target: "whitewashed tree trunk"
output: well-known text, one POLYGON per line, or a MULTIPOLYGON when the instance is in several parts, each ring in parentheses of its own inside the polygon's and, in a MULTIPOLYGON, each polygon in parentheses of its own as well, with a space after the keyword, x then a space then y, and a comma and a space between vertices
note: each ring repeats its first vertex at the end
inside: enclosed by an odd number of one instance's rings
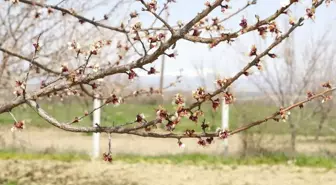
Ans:
MULTIPOLYGON (((99 156, 99 150, 100 146, 99 145, 100 137, 100 133, 93 133, 93 146, 92 157, 94 158, 98 158, 99 156)), ((97 127, 97 125, 100 125, 101 109, 97 109, 97 110, 93 112, 93 127, 97 127)), ((94 98, 93 103, 93 109, 95 109, 101 106, 101 100, 97 99, 99 98, 94 98)))

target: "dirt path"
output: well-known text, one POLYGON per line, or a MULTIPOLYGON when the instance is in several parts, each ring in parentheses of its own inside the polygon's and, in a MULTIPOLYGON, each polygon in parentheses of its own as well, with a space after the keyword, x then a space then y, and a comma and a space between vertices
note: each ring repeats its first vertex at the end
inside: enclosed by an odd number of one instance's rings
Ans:
MULTIPOLYGON (((90 153, 92 149, 92 137, 82 134, 65 132, 56 128, 45 129, 29 128, 29 127, 22 132, 17 132, 14 138, 10 130, 10 126, 0 128, 0 148, 10 148, 14 146, 28 150, 35 150, 53 152, 55 151, 60 152, 64 151, 67 152, 71 151, 78 152, 90 153)), ((146 155, 177 154, 178 153, 203 153, 220 154, 223 150, 223 143, 219 140, 215 139, 215 143, 205 148, 202 147, 197 144, 197 139, 184 139, 181 141, 187 146, 183 149, 178 147, 176 139, 166 139, 148 138, 126 135, 118 135, 112 134, 112 150, 114 154, 122 153, 146 155)), ((325 150, 336 153, 335 143, 322 141, 318 142, 312 141, 307 142, 307 138, 298 137, 297 148, 298 152, 307 153, 319 152, 325 150)), ((289 136, 276 136, 275 139, 263 139, 265 148, 270 148, 274 149, 281 148, 285 145, 289 145, 289 136)), ((236 154, 242 152, 242 140, 240 135, 235 135, 229 138, 229 154, 236 154)), ((105 152, 108 146, 107 143, 108 139, 106 134, 101 134, 101 140, 100 151, 105 152)))
POLYGON ((0 162, 0 169, 4 169, 0 171, 0 184, 9 181, 15 181, 19 184, 29 185, 36 184, 41 184, 45 185, 52 184, 72 185, 77 184, 90 185, 94 184, 107 185, 124 185, 128 184, 135 185, 194 185, 198 184, 203 185, 283 185, 315 185, 319 184, 328 185, 334 185, 336 181, 336 170, 330 170, 314 168, 302 168, 291 166, 221 166, 193 166, 162 164, 150 164, 146 163, 130 164, 119 162, 115 162, 111 164, 103 162, 74 162, 70 163, 55 161, 22 161, 6 160, 0 162))

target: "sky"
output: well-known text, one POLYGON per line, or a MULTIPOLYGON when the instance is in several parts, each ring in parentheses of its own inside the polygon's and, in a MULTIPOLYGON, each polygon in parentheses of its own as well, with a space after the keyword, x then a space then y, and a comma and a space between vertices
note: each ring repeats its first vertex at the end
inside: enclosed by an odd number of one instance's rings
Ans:
MULTIPOLYGON (((216 74, 222 77, 229 77, 235 74, 252 59, 244 56, 257 41, 260 51, 268 46, 274 39, 270 34, 264 41, 257 36, 257 32, 246 34, 235 40, 231 45, 223 43, 210 50, 207 44, 197 44, 187 41, 178 41, 176 48, 178 55, 175 59, 167 58, 166 63, 165 74, 167 81, 172 80, 179 74, 180 69, 183 69, 183 75, 186 81, 179 87, 195 88, 193 87, 200 85, 200 81, 198 77, 194 66, 202 65, 211 85, 216 74)), ((334 1, 327 9, 324 5, 317 9, 315 22, 310 20, 305 21, 304 26, 296 29, 293 35, 295 39, 293 46, 298 53, 302 52, 312 39, 316 39, 322 35, 327 30, 334 30, 336 21, 336 4, 334 1)), ((246 18, 249 24, 254 24, 257 19, 254 18, 256 14, 262 19, 274 13, 281 5, 281 0, 258 0, 256 5, 251 6, 225 23, 224 26, 227 31, 235 31, 239 29, 239 23, 243 16, 246 18)), ((199 12, 205 8, 205 0, 176 0, 178 3, 173 3, 170 7, 169 23, 175 25, 179 20, 186 22, 192 19, 199 12)), ((140 2, 136 2, 129 6, 120 7, 120 12, 137 10, 139 14, 139 18, 142 22, 144 28, 152 22, 153 16, 146 12, 139 11, 141 6, 140 2)), ((209 17, 213 17, 224 18, 245 5, 248 0, 231 0, 229 4, 232 8, 223 13, 218 9, 211 13, 209 17)), ((311 0, 300 0, 300 2, 291 9, 292 14, 297 18, 305 14, 305 9, 311 4, 311 0)), ((111 5, 106 4, 105 6, 101 6, 86 14, 87 16, 102 17, 107 12, 111 5)), ((256 89, 253 85, 249 85, 247 77, 243 77, 235 84, 244 91, 255 91, 256 89)), ((154 75, 150 77, 146 76, 140 81, 156 84, 159 80, 159 75, 154 75)), ((282 15, 277 23, 282 31, 283 25, 288 20, 287 16, 282 15)), ((117 25, 121 23, 112 19, 109 19, 111 25, 117 25)), ((153 64, 159 69, 161 58, 153 64)), ((271 51, 278 54, 281 47, 271 51)), ((166 0, 158 0, 160 6, 166 0)), ((279 54, 279 60, 281 63, 281 54, 279 54)), ((299 55, 297 59, 301 60, 299 55)))
MULTIPOLYGON (((218 45, 216 48, 209 50, 207 45, 201 44, 196 44, 186 41, 182 41, 177 43, 178 57, 175 59, 167 59, 167 65, 165 73, 171 75, 178 73, 178 68, 184 68, 183 75, 191 77, 193 79, 197 78, 197 76, 193 65, 203 63, 204 69, 209 77, 213 77, 213 73, 218 73, 223 77, 233 76, 245 63, 239 60, 240 52, 248 52, 252 44, 254 44, 256 39, 255 34, 246 34, 234 42, 231 46, 225 43, 218 45)), ((316 11, 316 21, 306 21, 304 27, 295 30, 295 47, 300 53, 308 43, 310 39, 319 37, 326 29, 330 29, 329 24, 335 25, 336 22, 334 10, 336 9, 336 3, 333 3, 328 9, 323 5, 316 11)), ((255 21, 254 16, 255 14, 259 15, 261 19, 266 17, 275 12, 275 10, 279 8, 281 3, 279 0, 258 0, 258 4, 250 7, 245 11, 235 17, 224 26, 232 29, 237 30, 240 19, 244 16, 251 22, 255 21)), ((177 3, 172 6, 169 21, 170 23, 174 23, 178 20, 189 20, 198 13, 197 12, 204 8, 204 1, 177 0, 177 3)), ((303 7, 307 7, 311 1, 303 1, 292 10, 296 17, 303 15, 304 11, 303 7)), ((242 77, 242 79, 237 82, 240 89, 248 91, 258 90, 252 86, 247 85, 246 81, 246 77, 242 77)), ((241 0, 239 1, 231 1, 235 6, 227 13, 229 14, 245 4, 247 0, 241 0)), ((273 38, 269 36, 263 44, 265 46, 269 45, 273 38)), ((225 16, 217 10, 214 14, 220 18, 225 16)), ((283 21, 287 16, 282 16, 283 21)), ((191 84, 187 82, 186 84, 191 84)))

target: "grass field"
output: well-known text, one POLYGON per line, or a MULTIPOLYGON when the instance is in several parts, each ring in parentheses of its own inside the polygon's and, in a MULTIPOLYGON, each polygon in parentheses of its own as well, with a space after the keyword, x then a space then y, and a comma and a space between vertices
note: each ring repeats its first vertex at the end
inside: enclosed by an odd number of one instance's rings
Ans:
MULTIPOLYGON (((52 127, 40 118, 28 107, 22 107, 12 110, 17 119, 25 119, 28 127, 22 132, 15 133, 15 140, 10 130, 13 120, 7 113, 0 115, 0 147, 0 169, 7 169, 0 172, 0 184, 8 185, 59 184, 88 184, 137 185, 182 184, 192 185, 196 184, 209 185, 215 184, 224 185, 276 185, 280 184, 313 185, 319 184, 333 185, 336 179, 335 139, 331 130, 327 128, 322 129, 322 137, 320 141, 314 141, 319 115, 300 123, 298 131, 300 135, 297 139, 297 155, 293 156, 280 152, 262 152, 242 157, 241 152, 241 135, 237 134, 229 138, 231 156, 224 157, 219 155, 223 148, 220 141, 216 140, 214 144, 204 148, 198 145, 195 139, 183 139, 187 147, 182 150, 177 145, 175 139, 155 139, 132 136, 113 134, 112 145, 113 163, 108 163, 101 160, 92 161, 88 155, 91 150, 92 138, 85 134, 71 133, 52 127), (15 146, 15 150, 10 149, 15 146)), ((140 104, 129 104, 116 107, 110 106, 104 107, 102 125, 110 125, 133 121, 137 113, 144 113, 147 119, 154 118, 156 105, 140 104)), ((256 135, 264 132, 262 147, 276 150, 289 144, 288 123, 271 121, 259 127, 254 128, 248 131, 256 135)), ((234 128, 247 121, 256 120, 273 113, 278 108, 251 102, 247 104, 236 104, 230 108, 230 127, 234 128)), ((76 116, 80 116, 91 108, 75 104, 42 104, 43 108, 61 121, 67 122, 76 116)), ((185 120, 177 126, 177 131, 183 131, 188 128, 200 131, 200 125, 185 120)), ((100 151, 105 152, 107 148, 107 135, 102 133, 100 151)), ((210 123, 212 131, 220 125, 220 115, 218 111, 214 121, 210 123)), ((203 107, 206 120, 211 122, 211 108, 207 105, 203 107)), ((90 119, 82 120, 78 125, 90 125, 90 119)), ((298 110, 291 113, 294 119, 300 115, 298 110)), ((334 119, 329 119, 328 126, 334 127, 334 119)), ((308 112, 312 110, 308 105, 304 111, 308 112)), ((167 109, 174 110, 170 104, 167 109)))
MULTIPOLYGON (((336 157, 329 157, 313 156, 303 155, 289 156, 283 153, 262 154, 251 156, 233 156, 227 157, 216 155, 199 154, 195 153, 193 154, 183 154, 167 155, 149 156, 126 154, 119 154, 113 155, 113 162, 123 162, 131 164, 141 163, 158 164, 201 165, 199 166, 208 165, 282 165, 286 165, 290 164, 295 166, 308 167, 315 167, 331 169, 336 168, 336 157)), ((40 160, 61 161, 65 162, 84 161, 91 161, 91 157, 89 155, 77 153, 50 153, 28 152, 23 152, 12 150, 0 150, 0 160, 40 160)), ((98 161, 102 161, 101 159, 97 159, 98 161)))
MULTIPOLYGON (((126 104, 115 107, 108 105, 102 109, 102 125, 107 126, 122 124, 134 121, 136 114, 141 113, 145 115, 147 120, 152 120, 155 116, 155 110, 158 106, 157 105, 143 104, 126 104)), ((264 103, 249 101, 251 102, 238 103, 231 106, 230 113, 230 127, 235 128, 241 124, 256 120, 261 119, 273 113, 279 109, 277 107, 263 104, 264 103)), ((82 116, 85 111, 89 111, 91 109, 91 105, 88 107, 77 103, 65 104, 59 102, 54 104, 46 103, 42 103, 42 107, 59 120, 64 122, 68 122, 72 120, 77 116, 82 116)), ((302 110, 294 110, 291 115, 293 120, 302 119, 297 126, 299 135, 315 135, 321 115, 318 114, 313 117, 304 117, 299 113, 305 111, 303 115, 307 115, 312 112, 312 108, 309 105, 302 110)), ((16 115, 17 119, 22 119, 27 121, 28 125, 37 126, 41 128, 47 128, 51 126, 43 120, 27 106, 25 107, 20 107, 13 110, 14 115, 16 115)), ((248 132, 257 132, 264 131, 270 134, 287 134, 289 131, 289 125, 284 122, 269 121, 269 122, 251 130, 248 132)), ((210 125, 210 130, 214 131, 218 127, 220 127, 221 121, 220 111, 213 113, 212 109, 209 105, 205 105, 201 108, 205 113, 204 117, 210 125)), ((196 124, 185 118, 181 123, 176 126, 176 131, 183 131, 187 129, 194 129, 197 131, 201 131, 200 124, 196 124)), ((336 120, 333 116, 328 119, 327 127, 322 128, 322 135, 334 135, 335 133, 332 129, 336 130, 336 120)), ((0 124, 12 124, 13 120, 8 113, 0 114, 0 124)), ((81 125, 91 125, 90 117, 88 117, 76 124, 81 125)), ((173 111, 175 109, 170 105, 165 106, 169 111, 173 111)), ((199 121, 199 122, 203 120, 202 116, 199 121)))
POLYGON ((142 156, 122 155, 112 156, 116 159, 111 163, 100 161, 90 161, 87 156, 74 156, 70 158, 68 157, 74 154, 37 154, 17 153, 9 151, 0 151, 0 169, 7 169, 0 172, 0 184, 7 185, 16 185, 23 184, 27 185, 38 184, 85 184, 134 185, 183 184, 191 185, 196 184, 209 185, 213 184, 228 185, 267 185, 271 184, 276 185, 290 184, 303 185, 314 185, 318 184, 333 185, 336 179, 336 159, 304 156, 299 156, 292 158, 283 155, 257 156, 245 158, 227 158, 198 154, 189 155, 151 156, 142 156))

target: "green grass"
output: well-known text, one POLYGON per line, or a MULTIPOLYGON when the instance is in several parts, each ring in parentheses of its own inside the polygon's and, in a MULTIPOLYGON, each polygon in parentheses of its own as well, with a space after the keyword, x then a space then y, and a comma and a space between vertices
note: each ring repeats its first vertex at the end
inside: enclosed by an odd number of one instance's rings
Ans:
MULTIPOLYGON (((122 124, 134 121, 136 114, 141 113, 145 115, 147 120, 155 119, 155 110, 158 105, 144 104, 124 104, 116 107, 109 105, 102 109, 102 126, 109 126, 122 124)), ((231 106, 229 118, 230 118, 230 127, 235 128, 242 124, 261 119, 273 113, 278 110, 278 107, 266 105, 264 103, 252 102, 247 102, 245 103, 238 103, 231 106)), ((68 122, 72 120, 77 116, 82 116, 86 110, 91 110, 91 105, 87 106, 77 103, 72 103, 64 104, 60 102, 54 103, 41 103, 41 107, 62 122, 68 122)), ((20 120, 31 121, 27 125, 42 128, 50 127, 51 126, 42 119, 30 108, 21 106, 13 110, 14 115, 20 120)), ((258 132, 263 131, 264 133, 275 134, 285 134, 289 133, 289 123, 270 121, 267 123, 251 129, 248 132, 258 132)), ((320 115, 314 116, 314 118, 302 121, 297 127, 299 135, 315 135, 320 117, 320 115)), ((221 121, 220 111, 213 113, 210 104, 206 104, 201 108, 205 113, 204 117, 210 126, 210 131, 214 131, 218 127, 220 127, 221 121), (213 114, 214 117, 210 116, 213 114)), ((186 118, 182 119, 181 123, 176 126, 176 131, 184 131, 187 129, 194 129, 197 131, 201 131, 200 122, 204 119, 201 117, 198 124, 196 124, 186 118)), ((13 120, 7 112, 0 115, 0 125, 12 124, 13 120)), ((299 112, 304 110, 306 114, 313 112, 308 104, 303 110, 293 110, 291 115, 294 121, 299 117, 299 112)), ((87 117, 76 125, 87 126, 92 124, 89 117, 87 117)), ((330 128, 323 128, 321 134, 325 136, 334 134, 330 128)), ((336 129, 336 118, 329 118, 329 127, 336 129)), ((175 109, 170 105, 165 106, 169 111, 173 111, 175 109)))
MULTIPOLYGON (((263 164, 270 165, 279 165, 281 164, 286 165, 289 160, 295 161, 293 164, 297 166, 308 167, 319 167, 331 169, 332 168, 336 168, 336 158, 334 157, 313 156, 299 155, 292 157, 286 155, 282 153, 274 153, 270 154, 242 157, 226 157, 213 155, 201 154, 185 154, 171 155, 151 156, 129 155, 122 154, 114 155, 113 158, 114 161, 121 161, 127 163, 138 163, 145 162, 143 163, 164 164, 187 165, 255 165, 259 165, 263 164)), ((90 156, 82 154, 66 153, 51 154, 31 153, 24 153, 12 151, 6 151, 0 150, 0 159, 3 160, 13 159, 20 160, 52 160, 68 162, 82 160, 86 161, 90 160, 90 156)))
POLYGON ((46 154, 34 152, 27 153, 12 151, 14 150, 0 150, 0 159, 5 160, 11 159, 22 160, 52 160, 68 162, 76 161, 81 160, 90 160, 90 157, 87 155, 75 153, 58 153, 52 154, 48 153, 46 154))
POLYGON ((242 157, 226 157, 210 155, 202 154, 184 154, 182 155, 174 155, 152 156, 145 156, 129 155, 115 156, 114 158, 117 162, 118 160, 123 161, 130 163, 134 163, 145 162, 150 163, 173 164, 181 164, 204 165, 259 165, 263 164, 272 165, 287 164, 289 160, 293 160, 295 165, 299 166, 314 167, 332 168, 336 168, 336 158, 315 156, 311 156, 299 155, 295 157, 290 157, 284 154, 275 154, 254 156, 242 157))
POLYGON ((17 185, 18 183, 14 181, 10 181, 8 182, 7 182, 3 185, 17 185))

